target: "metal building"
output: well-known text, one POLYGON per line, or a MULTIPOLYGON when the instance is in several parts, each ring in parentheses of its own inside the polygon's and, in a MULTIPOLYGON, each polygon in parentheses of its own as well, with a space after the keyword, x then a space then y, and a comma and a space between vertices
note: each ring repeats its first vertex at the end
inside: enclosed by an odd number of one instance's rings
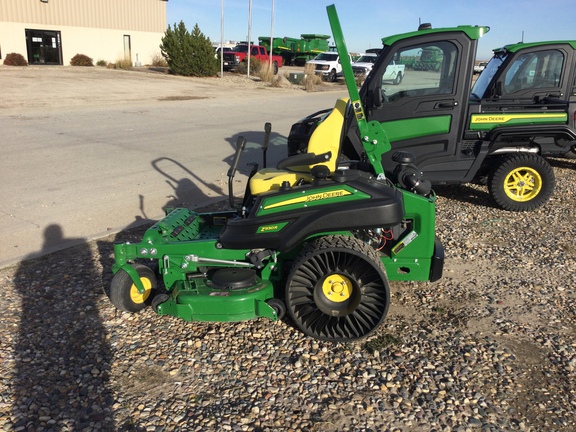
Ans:
POLYGON ((100 60, 113 63, 122 60, 130 60, 133 64, 138 61, 143 64, 151 63, 154 56, 160 54, 159 45, 166 29, 166 0, 0 0, 0 61, 9 53, 15 52, 23 55, 31 65, 68 65, 73 56, 80 53, 91 57, 95 63, 100 60))

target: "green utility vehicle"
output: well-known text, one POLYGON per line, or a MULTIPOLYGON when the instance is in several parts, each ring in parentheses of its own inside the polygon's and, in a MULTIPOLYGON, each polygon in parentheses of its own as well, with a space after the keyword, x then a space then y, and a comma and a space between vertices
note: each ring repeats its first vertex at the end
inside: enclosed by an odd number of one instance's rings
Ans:
MULTIPOLYGON (((121 311, 137 312, 150 304, 159 315, 171 315, 190 321, 235 321, 261 317, 277 320, 287 311, 297 327, 312 337, 334 341, 349 341, 365 337, 375 331, 387 314, 390 301, 388 280, 409 281, 433 281, 441 278, 443 263, 443 246, 435 235, 435 196, 408 153, 397 153, 395 171, 387 179, 381 164, 382 154, 391 148, 380 123, 366 121, 349 61, 345 60, 343 66, 347 72, 347 82, 355 118, 370 169, 359 169, 360 161, 339 161, 340 130, 348 101, 343 98, 310 138, 309 152, 285 159, 274 168, 253 169, 242 203, 238 209, 211 213, 198 213, 186 208, 173 209, 161 220, 148 229, 139 243, 117 243, 114 248, 115 260, 110 291, 111 302, 121 311), (158 268, 153 270, 146 264, 151 262, 158 268)), ((349 59, 334 6, 328 6, 328 13, 336 42, 342 58, 349 59)), ((235 203, 231 184, 246 140, 240 137, 233 163, 228 173, 230 205, 235 203)), ((263 149, 266 149, 271 126, 267 123, 263 149)))
MULTIPOLYGON (((414 155, 416 163, 433 185, 478 182, 486 184, 497 205, 506 210, 523 211, 536 209, 548 201, 555 186, 554 172, 545 156, 575 157, 576 129, 576 41, 565 41, 513 44, 494 50, 494 55, 473 86, 472 81, 478 39, 488 31, 489 27, 473 26, 433 29, 426 24, 419 31, 382 38, 383 47, 369 77, 360 90, 360 99, 368 121, 382 124, 394 151, 384 154, 382 164, 389 175, 397 164, 391 159, 395 151, 408 151, 414 155), (387 67, 392 63, 408 65, 401 84, 395 86, 385 79, 387 67), (415 59, 424 57, 425 52, 428 59, 438 61, 438 67, 423 68, 414 66, 415 59)), ((308 116, 293 126, 288 141, 288 155, 305 151, 310 134, 331 110, 325 110, 308 116)), ((353 108, 349 107, 342 124, 342 152, 350 159, 362 159, 364 152, 362 139, 355 121, 353 108)))

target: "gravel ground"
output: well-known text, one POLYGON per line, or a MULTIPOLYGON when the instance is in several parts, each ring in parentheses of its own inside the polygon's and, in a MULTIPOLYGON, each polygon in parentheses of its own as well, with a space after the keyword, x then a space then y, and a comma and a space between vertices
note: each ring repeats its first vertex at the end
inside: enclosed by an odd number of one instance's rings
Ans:
MULTIPOLYGON (((264 319, 238 323, 187 323, 173 317, 158 317, 149 309, 135 315, 116 311, 104 293, 110 281, 113 240, 139 239, 142 229, 125 232, 0 271, 0 307, 2 311, 0 349, 0 431, 94 431, 107 430, 134 431, 476 431, 576 431, 576 301, 576 247, 574 243, 576 220, 576 161, 552 160, 559 185, 549 205, 533 213, 510 213, 495 208, 483 186, 438 187, 438 234, 443 240, 447 254, 444 277, 437 283, 391 283, 392 301, 389 316, 374 336, 361 342, 346 344, 321 342, 305 337, 287 321, 273 323, 264 319)), ((61 234, 55 226, 47 235, 47 241, 61 234)))

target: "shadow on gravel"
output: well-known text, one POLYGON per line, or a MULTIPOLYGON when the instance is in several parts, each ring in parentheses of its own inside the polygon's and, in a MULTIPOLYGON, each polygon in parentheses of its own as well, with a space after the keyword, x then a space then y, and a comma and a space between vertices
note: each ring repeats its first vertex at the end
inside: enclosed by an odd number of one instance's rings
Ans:
POLYGON ((56 244, 82 245, 71 248, 64 261, 61 254, 54 254, 21 263, 14 278, 16 289, 21 297, 21 315, 18 335, 15 348, 16 372, 14 379, 12 417, 15 430, 55 431, 64 430, 115 430, 111 409, 114 402, 113 392, 109 384, 111 352, 107 342, 105 329, 98 312, 97 303, 102 295, 99 272, 95 267, 91 249, 88 244, 79 239, 65 238, 61 225, 51 225, 45 228, 43 250, 48 250, 56 244))
POLYGON ((480 186, 470 185, 435 185, 433 188, 437 195, 448 199, 470 204, 483 206, 489 208, 498 208, 495 202, 491 198, 487 190, 478 189, 480 186))
POLYGON ((548 158, 548 160, 551 166, 557 168, 571 169, 576 170, 576 158, 571 159, 569 158, 548 158))

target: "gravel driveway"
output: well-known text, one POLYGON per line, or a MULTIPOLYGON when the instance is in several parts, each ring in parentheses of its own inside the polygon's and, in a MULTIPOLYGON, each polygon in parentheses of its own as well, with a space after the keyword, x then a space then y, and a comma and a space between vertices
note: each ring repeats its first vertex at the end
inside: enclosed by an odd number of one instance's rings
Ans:
MULTIPOLYGON (((322 342, 306 338, 287 321, 273 323, 264 319, 238 323, 186 323, 174 317, 158 317, 149 309, 135 315, 117 312, 104 294, 111 280, 112 245, 115 240, 140 239, 141 231, 127 231, 0 271, 0 331, 0 431, 68 430, 205 431, 571 431, 576 430, 576 245, 576 163, 572 160, 552 159, 558 185, 550 204, 532 213, 510 213, 495 208, 483 186, 438 187, 437 233, 444 243, 447 257, 444 276, 438 283, 391 283, 392 299, 389 315, 377 333, 363 342, 348 344, 322 342)), ((62 235, 55 226, 48 236, 62 235)))

